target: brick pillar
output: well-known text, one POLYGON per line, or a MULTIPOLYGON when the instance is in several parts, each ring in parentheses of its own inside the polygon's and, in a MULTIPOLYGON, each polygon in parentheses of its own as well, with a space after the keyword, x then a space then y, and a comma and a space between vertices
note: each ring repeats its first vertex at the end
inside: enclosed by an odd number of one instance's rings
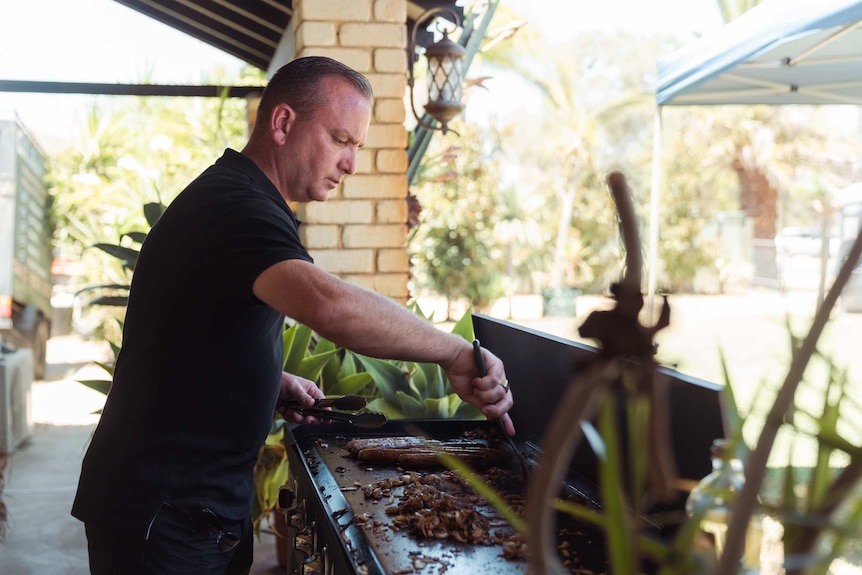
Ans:
POLYGON ((297 57, 316 55, 332 57, 365 74, 374 88, 375 103, 367 140, 357 157, 357 174, 347 177, 326 202, 304 204, 298 207, 298 216, 304 222, 302 229, 303 240, 319 266, 349 281, 405 303, 408 297, 407 216, 407 132, 404 126, 407 54, 406 0, 294 0, 294 13, 292 19, 297 57))

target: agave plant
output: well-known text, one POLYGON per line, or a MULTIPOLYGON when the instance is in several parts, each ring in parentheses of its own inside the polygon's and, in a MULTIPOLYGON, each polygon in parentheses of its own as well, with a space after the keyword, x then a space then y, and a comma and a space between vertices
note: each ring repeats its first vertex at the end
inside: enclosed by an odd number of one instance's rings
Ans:
MULTIPOLYGON (((452 389, 447 377, 439 365, 431 363, 387 360, 383 360, 357 355, 357 359, 368 373, 372 376, 379 397, 369 402, 368 409, 386 414, 391 419, 430 419, 435 418, 480 419, 484 417, 476 407, 463 401, 452 389)), ((474 337, 472 322, 472 310, 470 308, 455 325, 452 332, 471 342, 474 337)), ((427 320, 419 306, 414 304, 412 308, 414 312, 427 320)))
MULTIPOLYGON (((785 559, 788 573, 804 573, 814 575, 826 575, 832 563, 853 545, 859 546, 862 541, 859 530, 862 525, 862 499, 859 492, 859 486, 862 479, 862 445, 854 443, 838 428, 853 424, 862 408, 859 401, 846 392, 848 380, 846 371, 840 369, 829 359, 818 354, 817 358, 826 362, 826 385, 820 390, 824 401, 819 415, 798 401, 786 423, 798 437, 813 437, 816 443, 814 464, 808 469, 794 466, 792 455, 795 445, 791 442, 785 468, 779 470, 776 483, 780 485, 779 493, 765 499, 765 511, 782 524, 785 559)), ((853 435, 857 438, 862 434, 857 424, 853 435)))

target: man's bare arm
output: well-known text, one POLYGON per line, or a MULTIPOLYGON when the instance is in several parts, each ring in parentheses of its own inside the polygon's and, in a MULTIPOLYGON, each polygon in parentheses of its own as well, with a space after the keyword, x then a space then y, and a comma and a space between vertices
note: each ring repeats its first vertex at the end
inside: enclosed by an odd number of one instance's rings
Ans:
MULTIPOLYGON (((313 264, 300 260, 289 260, 275 264, 260 274, 254 284, 254 294, 267 304, 339 345, 356 352, 379 358, 438 363, 445 370, 455 391, 465 400, 477 406, 490 418, 502 417, 512 405, 511 396, 498 383, 506 378, 502 361, 486 350, 487 376, 480 378, 473 358, 472 345, 461 337, 441 331, 403 306, 386 297, 350 284, 322 270, 313 264)), ((505 416, 506 426, 512 426, 509 417, 505 416)))

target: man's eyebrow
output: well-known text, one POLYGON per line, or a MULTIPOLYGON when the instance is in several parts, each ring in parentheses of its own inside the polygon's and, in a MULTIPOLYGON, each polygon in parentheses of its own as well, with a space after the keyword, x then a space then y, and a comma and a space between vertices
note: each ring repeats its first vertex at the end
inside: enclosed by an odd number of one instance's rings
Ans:
POLYGON ((350 135, 346 130, 338 128, 331 132, 333 136, 347 140, 350 143, 359 147, 363 147, 361 143, 350 135))

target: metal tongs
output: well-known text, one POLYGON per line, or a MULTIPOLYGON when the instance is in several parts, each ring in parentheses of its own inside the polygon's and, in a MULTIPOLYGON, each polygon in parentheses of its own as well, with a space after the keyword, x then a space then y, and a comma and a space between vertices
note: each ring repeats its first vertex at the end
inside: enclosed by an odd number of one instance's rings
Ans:
POLYGON ((313 416, 336 421, 345 422, 361 428, 377 428, 386 424, 388 420, 386 414, 375 412, 350 413, 311 408, 295 408, 294 410, 301 414, 313 416))
MULTIPOLYGON (((356 411, 363 408, 367 405, 367 401, 365 397, 357 395, 345 395, 336 397, 317 399, 313 407, 316 408, 323 408, 330 407, 345 411, 356 411)), ((291 409, 297 409, 304 408, 297 400, 289 400, 287 401, 280 401, 278 404, 279 407, 285 407, 291 409)))
MULTIPOLYGON (((528 471, 526 461, 524 456, 515 444, 511 436, 509 436, 500 417, 496 421, 499 431, 503 438, 507 441, 508 445, 518 460, 520 467, 521 477, 525 484, 528 478, 528 471)), ((480 377, 484 377, 487 373, 486 366, 481 351, 481 346, 479 340, 475 339, 473 341, 474 359, 479 371, 480 377)))
POLYGON ((367 402, 365 397, 354 395, 347 395, 338 397, 318 399, 313 407, 304 407, 294 400, 278 402, 278 407, 285 407, 303 415, 312 416, 334 421, 345 422, 361 428, 377 428, 386 424, 388 420, 385 414, 375 412, 353 413, 345 413, 349 411, 356 411, 366 406, 367 402), (344 411, 332 411, 324 408, 330 407, 344 411))

